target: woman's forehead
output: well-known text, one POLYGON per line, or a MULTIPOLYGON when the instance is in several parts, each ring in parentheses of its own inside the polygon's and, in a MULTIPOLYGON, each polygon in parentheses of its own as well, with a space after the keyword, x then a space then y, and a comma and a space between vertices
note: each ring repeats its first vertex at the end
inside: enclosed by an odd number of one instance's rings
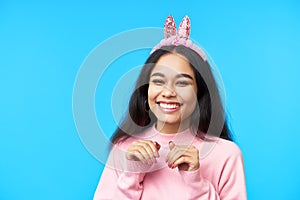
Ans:
POLYGON ((178 54, 167 54, 160 57, 160 58, 153 69, 151 74, 159 72, 166 74, 188 74, 193 76, 194 74, 189 62, 188 61, 185 57, 178 54))

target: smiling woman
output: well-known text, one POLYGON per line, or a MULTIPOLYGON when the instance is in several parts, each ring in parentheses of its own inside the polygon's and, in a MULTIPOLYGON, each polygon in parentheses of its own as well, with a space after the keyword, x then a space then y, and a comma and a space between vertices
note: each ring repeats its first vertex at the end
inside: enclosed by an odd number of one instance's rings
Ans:
POLYGON ((121 125, 117 129, 112 138, 113 147, 95 194, 94 199, 206 199, 225 199, 242 200, 246 199, 245 179, 242 155, 238 147, 232 142, 218 88, 209 64, 203 51, 189 40, 189 20, 186 16, 182 22, 177 34, 173 18, 168 16, 165 27, 165 39, 155 47, 142 69, 129 103, 128 113, 121 125), (211 152, 204 155, 203 152, 211 152))

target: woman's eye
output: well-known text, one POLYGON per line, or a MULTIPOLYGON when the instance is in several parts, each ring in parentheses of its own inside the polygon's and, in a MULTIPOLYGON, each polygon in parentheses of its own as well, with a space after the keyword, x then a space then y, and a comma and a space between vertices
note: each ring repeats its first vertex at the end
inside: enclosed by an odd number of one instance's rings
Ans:
POLYGON ((151 83, 154 83, 156 85, 163 85, 164 83, 164 81, 159 79, 155 79, 151 81, 153 82, 151 83))
POLYGON ((182 86, 186 86, 190 84, 188 81, 179 81, 175 83, 177 84, 175 85, 182 86))

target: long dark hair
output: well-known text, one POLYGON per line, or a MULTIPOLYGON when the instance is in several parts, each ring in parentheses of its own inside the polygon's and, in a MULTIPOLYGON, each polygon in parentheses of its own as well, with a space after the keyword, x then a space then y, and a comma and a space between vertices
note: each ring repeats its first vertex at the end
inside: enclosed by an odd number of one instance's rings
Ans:
POLYGON ((170 46, 165 46, 152 53, 146 61, 137 80, 134 90, 130 99, 127 113, 123 121, 118 127, 111 138, 112 143, 116 143, 124 140, 133 135, 136 135, 151 126, 156 122, 156 118, 149 108, 148 104, 147 104, 150 75, 157 62, 161 56, 172 53, 176 53, 182 55, 189 61, 195 75, 198 90, 197 94, 198 106, 192 114, 191 123, 191 129, 195 132, 197 137, 205 139, 205 135, 216 136, 231 141, 233 140, 228 125, 224 109, 218 88, 218 87, 208 62, 203 60, 196 52, 191 49, 181 45, 177 46, 172 45, 170 46))

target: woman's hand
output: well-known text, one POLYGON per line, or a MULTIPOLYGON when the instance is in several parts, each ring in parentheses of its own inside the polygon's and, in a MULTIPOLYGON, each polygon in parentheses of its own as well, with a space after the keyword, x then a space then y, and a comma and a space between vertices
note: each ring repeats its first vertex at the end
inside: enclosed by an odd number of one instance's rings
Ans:
POLYGON ((166 161, 168 164, 169 168, 174 168, 178 167, 179 170, 190 171, 194 171, 198 169, 199 169, 200 165, 199 158, 199 153, 198 149, 193 146, 180 145, 176 145, 172 142, 170 142, 169 145, 170 151, 168 155, 167 156, 166 161))
POLYGON ((158 152, 160 148, 160 146, 157 142, 149 140, 140 140, 133 142, 128 148, 126 154, 126 158, 129 160, 140 161, 144 163, 144 164, 148 164, 153 165, 151 164, 156 163, 156 158, 160 157, 159 156, 158 152))

